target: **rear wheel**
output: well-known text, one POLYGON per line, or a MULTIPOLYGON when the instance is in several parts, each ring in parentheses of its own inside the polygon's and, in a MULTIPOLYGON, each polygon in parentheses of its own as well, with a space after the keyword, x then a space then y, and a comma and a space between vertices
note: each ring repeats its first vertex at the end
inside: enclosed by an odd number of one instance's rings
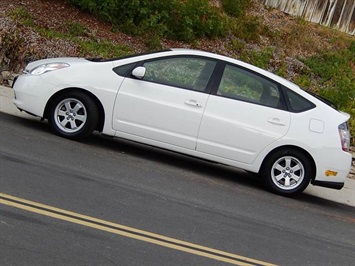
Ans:
POLYGON ((98 122, 99 117, 98 114, 98 109, 94 100, 86 94, 81 92, 70 92, 59 96, 53 100, 49 109, 49 114, 48 119, 51 127, 55 133, 63 137, 71 139, 82 139, 92 134, 98 122))
POLYGON ((282 195, 294 195, 303 192, 313 177, 315 172, 311 163, 307 155, 298 150, 278 150, 267 158, 263 165, 260 173, 267 187, 273 192, 282 195))

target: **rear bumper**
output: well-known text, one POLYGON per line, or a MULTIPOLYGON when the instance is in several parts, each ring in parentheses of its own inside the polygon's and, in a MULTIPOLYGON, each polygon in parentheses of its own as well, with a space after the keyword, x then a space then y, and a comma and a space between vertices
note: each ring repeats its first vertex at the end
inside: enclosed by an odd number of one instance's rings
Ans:
POLYGON ((351 166, 352 157, 350 153, 342 151, 341 147, 335 148, 324 148, 315 149, 312 155, 315 161, 317 170, 315 178, 310 182, 314 185, 330 188, 337 189, 341 189, 344 185, 345 180, 350 172, 351 166))
POLYGON ((322 181, 314 180, 310 182, 312 183, 310 184, 317 186, 325 187, 328 188, 335 189, 339 190, 343 188, 344 184, 344 182, 338 182, 322 181))

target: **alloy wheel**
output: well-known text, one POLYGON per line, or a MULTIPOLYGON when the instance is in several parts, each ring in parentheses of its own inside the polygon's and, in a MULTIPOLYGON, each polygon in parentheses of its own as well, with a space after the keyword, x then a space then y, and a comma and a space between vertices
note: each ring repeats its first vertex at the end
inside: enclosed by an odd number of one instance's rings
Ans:
POLYGON ((285 156, 278 159, 273 165, 271 169, 271 178, 273 183, 278 187, 283 190, 289 190, 294 189, 301 185, 305 175, 305 168, 300 160, 292 156, 285 156))
POLYGON ((67 133, 73 133, 77 132, 84 126, 87 119, 87 111, 83 103, 77 99, 73 98, 67 98, 58 103, 55 109, 54 114, 54 120, 59 129, 67 133))

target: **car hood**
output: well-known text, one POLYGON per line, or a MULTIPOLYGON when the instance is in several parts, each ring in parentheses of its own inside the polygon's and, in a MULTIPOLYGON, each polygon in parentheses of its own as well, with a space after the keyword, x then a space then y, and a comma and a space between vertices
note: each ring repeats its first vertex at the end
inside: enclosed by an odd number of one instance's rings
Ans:
POLYGON ((36 67, 44 64, 53 63, 67 63, 71 65, 73 64, 82 63, 90 63, 90 61, 89 61, 84 58, 70 57, 63 57, 59 58, 50 58, 38 60, 30 63, 26 66, 25 71, 25 72, 29 72, 36 67))

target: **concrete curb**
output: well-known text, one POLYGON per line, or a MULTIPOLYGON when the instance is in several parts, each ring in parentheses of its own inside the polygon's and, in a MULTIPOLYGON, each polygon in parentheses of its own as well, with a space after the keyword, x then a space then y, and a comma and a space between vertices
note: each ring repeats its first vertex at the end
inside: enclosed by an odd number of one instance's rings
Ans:
MULTIPOLYGON (((354 207, 355 207, 355 180, 348 178, 346 178, 344 186, 342 190, 336 190, 309 185, 307 189, 306 189, 304 193, 310 195, 318 197, 324 199, 354 207)), ((12 102, 12 97, 13 99, 14 94, 12 89, 8 87, 0 86, 0 112, 7 113, 16 116, 23 117, 27 119, 39 119, 18 110, 12 102)))

